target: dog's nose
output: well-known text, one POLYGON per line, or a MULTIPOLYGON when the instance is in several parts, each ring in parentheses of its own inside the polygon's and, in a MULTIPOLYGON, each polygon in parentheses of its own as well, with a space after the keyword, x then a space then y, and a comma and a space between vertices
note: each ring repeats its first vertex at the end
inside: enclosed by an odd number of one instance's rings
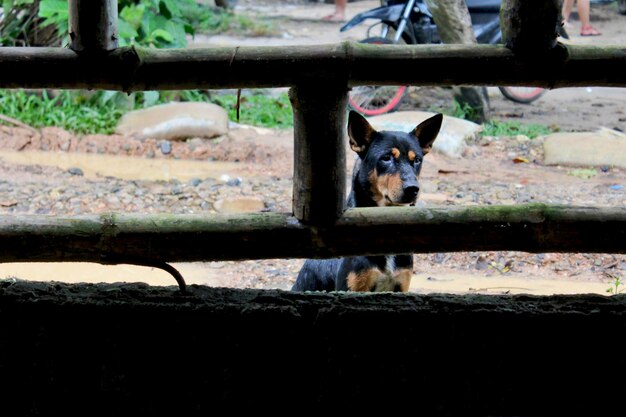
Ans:
POLYGON ((404 197, 405 201, 411 201, 415 200, 419 192, 419 187, 417 186, 409 186, 404 189, 404 197))

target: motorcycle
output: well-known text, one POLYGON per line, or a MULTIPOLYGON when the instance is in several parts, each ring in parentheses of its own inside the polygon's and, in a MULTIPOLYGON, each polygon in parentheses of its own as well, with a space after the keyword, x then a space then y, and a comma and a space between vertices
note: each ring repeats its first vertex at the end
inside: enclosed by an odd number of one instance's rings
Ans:
MULTIPOLYGON (((341 27, 340 31, 346 31, 368 20, 374 20, 367 30, 367 38, 359 42, 373 44, 433 44, 442 42, 432 15, 423 0, 381 0, 381 6, 358 14, 341 27)), ((378 115, 393 111, 399 106, 407 91, 408 86, 359 86, 352 89, 349 96, 349 104, 355 110, 367 116, 378 115)), ((477 42, 485 44, 499 44, 502 40, 499 17, 501 0, 466 0, 477 42)), ((497 87, 506 98, 518 103, 529 104, 541 97, 547 90, 537 87, 497 87)), ((562 30, 561 36, 567 39, 567 34, 562 30)))
POLYGON ((626 0, 591 0, 590 3, 593 4, 607 4, 612 3, 615 1, 617 3, 617 7, 618 11, 621 14, 625 14, 626 16, 626 0))

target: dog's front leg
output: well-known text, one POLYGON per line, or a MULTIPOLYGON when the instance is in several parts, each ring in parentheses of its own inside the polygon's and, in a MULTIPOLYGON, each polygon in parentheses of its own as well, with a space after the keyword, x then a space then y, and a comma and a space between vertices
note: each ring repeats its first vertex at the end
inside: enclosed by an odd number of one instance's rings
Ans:
POLYGON ((404 268, 396 270, 392 273, 384 272, 377 268, 370 268, 357 273, 351 272, 347 278, 347 286, 350 291, 365 292, 408 292, 413 270, 404 268))

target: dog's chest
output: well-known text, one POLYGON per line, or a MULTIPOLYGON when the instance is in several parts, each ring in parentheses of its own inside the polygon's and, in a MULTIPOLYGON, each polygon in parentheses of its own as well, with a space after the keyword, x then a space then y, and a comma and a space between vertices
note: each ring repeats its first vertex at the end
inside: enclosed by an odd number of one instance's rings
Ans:
POLYGON ((377 292, 390 291, 408 291, 413 269, 412 255, 387 255, 362 258, 362 264, 347 274, 347 288, 353 291, 373 291, 377 292))
POLYGON ((382 271, 386 274, 388 274, 393 275, 396 270, 396 260, 395 255, 388 255, 384 257, 385 261, 384 267, 382 271))

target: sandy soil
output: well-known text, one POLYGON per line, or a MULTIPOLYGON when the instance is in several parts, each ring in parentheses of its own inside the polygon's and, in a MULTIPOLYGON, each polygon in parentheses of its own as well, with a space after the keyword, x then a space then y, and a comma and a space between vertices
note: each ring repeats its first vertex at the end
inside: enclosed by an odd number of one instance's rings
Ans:
MULTIPOLYGON (((0 127, 0 148, 9 153, 0 155, 0 213, 74 214, 113 211, 157 212, 217 212, 218 202, 235 198, 254 197, 260 199, 268 210, 290 211, 293 141, 291 132, 235 128, 228 137, 217 140, 196 139, 172 144, 171 153, 162 154, 157 141, 141 141, 121 136, 76 136, 57 128, 35 130, 15 127, 0 127), (131 164, 135 161, 168 161, 168 171, 146 179, 115 171, 111 157, 120 158, 119 165, 131 164), (19 158, 7 156, 15 151, 27 156, 29 151, 45 151, 45 156, 19 158), (67 165, 62 165, 57 152, 73 153, 77 157, 67 165), (206 161, 207 171, 198 168, 197 161, 206 161), (74 169, 84 163, 81 176, 74 169), (184 177, 192 168, 196 174, 184 177)), ((456 160, 434 152, 428 156, 423 174, 423 206, 541 202, 577 205, 626 205, 626 172, 609 166, 588 180, 577 175, 570 168, 543 166, 541 139, 530 141, 515 137, 480 140, 470 144, 464 157, 456 160), (514 163, 517 157, 526 158, 530 163, 514 163)), ((531 254, 516 252, 466 252, 460 253, 416 254, 415 276, 410 290, 418 292, 437 292, 530 293, 534 294, 606 292, 615 278, 626 273, 626 257, 610 254, 531 254)), ((506 100, 495 91, 490 97, 494 119, 551 125, 565 131, 592 131, 601 126, 626 131, 626 90, 592 88, 553 90, 531 105, 520 105, 506 100)), ((189 283, 241 288, 268 288, 290 289, 303 259, 175 264, 189 283)), ((11 276, 34 280, 91 281, 142 281, 160 285, 173 285, 173 279, 161 271, 129 266, 103 267, 80 264, 5 264, 0 266, 0 278, 11 276)), ((273 1, 258 2, 268 14, 278 15, 286 35, 281 37, 282 41, 308 43, 315 39, 336 41, 339 24, 318 21, 333 5, 321 3, 294 3, 279 10, 273 1), (302 7, 308 7, 309 19, 297 17, 302 7)), ((626 16, 619 15, 611 5, 593 5, 592 20, 605 36, 589 38, 573 35, 570 42, 626 44, 626 16)), ((404 108, 424 110, 451 99, 447 89, 422 89, 414 91, 404 108)), ((349 3, 352 14, 372 1, 349 3)), ((275 44, 275 38, 253 40, 258 43, 275 44)), ((237 42, 236 38, 219 37, 218 42, 237 42)), ((251 10, 251 2, 241 1, 242 10, 251 10)), ((145 174, 151 169, 147 166, 140 170, 145 174)))

